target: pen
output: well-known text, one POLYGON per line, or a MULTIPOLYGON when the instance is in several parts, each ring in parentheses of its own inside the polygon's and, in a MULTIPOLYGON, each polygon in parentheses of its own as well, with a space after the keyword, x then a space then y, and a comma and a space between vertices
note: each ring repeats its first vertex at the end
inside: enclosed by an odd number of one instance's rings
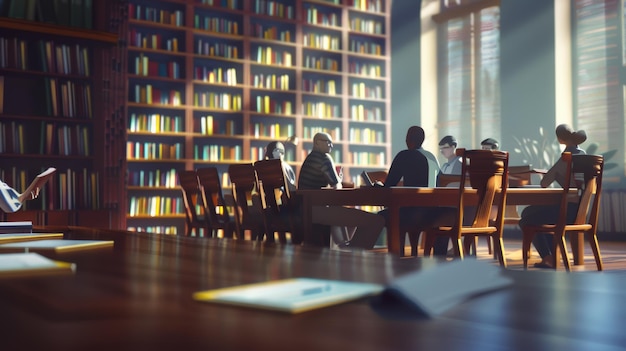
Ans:
POLYGON ((331 286, 330 285, 326 285, 324 286, 320 286, 316 287, 308 288, 301 290, 301 296, 304 296, 314 294, 321 293, 325 291, 329 291, 331 288, 331 286))

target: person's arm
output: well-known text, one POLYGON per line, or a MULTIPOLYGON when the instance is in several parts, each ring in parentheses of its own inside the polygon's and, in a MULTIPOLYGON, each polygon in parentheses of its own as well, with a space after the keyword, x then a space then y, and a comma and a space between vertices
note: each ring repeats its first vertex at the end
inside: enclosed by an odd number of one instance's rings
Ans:
POLYGON ((337 173, 334 162, 332 158, 329 154, 325 154, 326 158, 322 166, 321 170, 325 177, 327 178, 328 184, 334 188, 339 189, 342 187, 342 177, 337 173))
POLYGON ((394 158, 390 167, 384 186, 387 187, 396 186, 399 182, 402 177, 403 172, 402 167, 402 163, 400 159, 401 153, 398 153, 394 158))
POLYGON ((21 208, 22 202, 26 199, 22 200, 24 194, 19 194, 16 190, 9 186, 4 182, 0 181, 0 209, 5 212, 9 213, 11 212, 15 212, 21 208))
POLYGON ((550 186, 557 178, 558 174, 563 170, 566 165, 560 158, 543 176, 540 183, 541 187, 545 188, 550 186))

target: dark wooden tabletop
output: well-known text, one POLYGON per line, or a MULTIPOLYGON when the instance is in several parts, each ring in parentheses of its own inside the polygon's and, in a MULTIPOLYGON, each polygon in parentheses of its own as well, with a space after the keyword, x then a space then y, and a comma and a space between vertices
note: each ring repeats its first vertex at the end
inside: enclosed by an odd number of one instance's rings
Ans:
POLYGON ((423 258, 399 258, 389 254, 369 252, 341 252, 324 249, 224 239, 189 238, 149 234, 89 231, 72 228, 65 237, 116 240, 113 249, 79 251, 47 256, 77 264, 75 275, 37 277, 0 280, 0 343, 2 350, 270 350, 616 350, 626 347, 626 337, 622 323, 626 318, 626 275, 618 273, 588 272, 544 272, 504 271, 515 280, 511 287, 472 298, 437 317, 429 319, 392 300, 378 298, 364 299, 295 315, 197 302, 191 298, 195 291, 291 277, 312 277, 378 283, 386 283, 403 274, 445 263, 423 258))

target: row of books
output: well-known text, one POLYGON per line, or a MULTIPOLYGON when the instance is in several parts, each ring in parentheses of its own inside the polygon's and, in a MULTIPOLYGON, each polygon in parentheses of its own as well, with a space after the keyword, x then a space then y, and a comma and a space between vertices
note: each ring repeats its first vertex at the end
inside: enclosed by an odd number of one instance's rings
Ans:
POLYGON ((0 153, 17 154, 33 154, 89 156, 91 155, 90 134, 90 127, 81 125, 66 125, 58 123, 50 123, 46 122, 36 123, 27 123, 14 121, 8 122, 1 121, 0 124, 0 153), (32 137, 39 136, 38 139, 32 137), (25 140, 29 140, 28 144, 25 140))
POLYGON ((331 128, 318 126, 306 126, 306 124, 303 128, 303 138, 308 139, 312 139, 316 133, 328 133, 332 137, 335 142, 341 139, 341 131, 340 127, 331 128))
POLYGON ((194 68, 194 79, 197 80, 210 83, 224 83, 228 85, 237 85, 238 83, 237 76, 238 78, 237 68, 215 67, 209 67, 197 65, 194 68))
POLYGON ((320 70, 325 70, 334 72, 338 72, 340 68, 339 60, 329 57, 320 55, 316 55, 306 54, 304 58, 303 65, 304 69, 305 68, 320 70))
MULTIPOLYGON (((337 87, 336 80, 332 79, 308 79, 302 78, 302 91, 306 92, 317 93, 322 93, 330 95, 337 95, 337 87)), ((340 88, 338 93, 341 93, 340 88)))
POLYGON ((348 158, 346 162, 354 164, 363 164, 371 166, 375 166, 388 167, 385 159, 385 152, 380 152, 378 153, 374 152, 354 151, 349 153, 348 154, 348 158))
POLYGON ((239 161, 243 160, 243 151, 241 145, 227 146, 229 145, 194 145, 194 160, 213 161, 239 161))
POLYGON ((150 233, 157 234, 174 235, 178 235, 179 231, 177 226, 128 226, 127 229, 128 231, 132 231, 150 233))
POLYGON ((382 78, 384 70, 380 64, 369 62, 364 62, 353 60, 349 61, 348 73, 353 74, 359 75, 367 77, 378 78, 382 78))
POLYGON ((201 4, 232 9, 241 9, 242 0, 201 0, 200 2, 201 4))
POLYGON ((0 37, 0 68, 10 68, 24 70, 31 70, 58 74, 88 76, 90 75, 89 58, 89 52, 87 47, 77 44, 73 45, 59 44, 49 40, 26 40, 13 37, 0 37))
POLYGON ((256 14, 260 14, 287 19, 295 19, 295 10, 293 5, 288 5, 279 1, 275 0, 255 0, 254 7, 253 9, 256 14))
POLYGON ((0 2, 0 17, 8 17, 33 21, 44 22, 60 25, 78 27, 89 29, 93 28, 93 0, 6 0, 0 2))
POLYGON ((360 143, 377 144, 381 144, 385 142, 385 137, 383 131, 369 128, 349 128, 349 140, 352 142, 360 143))
POLYGON ((141 54, 135 58, 134 67, 134 71, 130 71, 136 75, 156 77, 165 77, 175 79, 180 79, 184 77, 184 75, 181 71, 181 65, 179 62, 172 60, 168 60, 167 62, 163 62, 153 59, 145 55, 141 54))
POLYGON ((128 184, 131 186, 175 188, 179 186, 178 174, 177 170, 173 168, 167 169, 145 170, 144 169, 138 170, 128 170, 128 184))
POLYGON ((363 82, 357 82, 351 84, 351 96, 357 98, 382 99, 384 98, 383 93, 383 87, 380 85, 370 85, 363 82))
POLYGON ((198 14, 194 14, 194 28, 218 33, 237 35, 241 34, 239 30, 239 21, 226 18, 222 17, 208 16, 202 16, 198 14))
POLYGON ((146 142, 135 142, 129 141, 127 144, 127 159, 132 160, 173 160, 184 159, 183 146, 181 143, 174 143, 172 144, 168 143, 146 142))
POLYGON ((349 43, 349 50, 355 53, 375 55, 380 56, 385 55, 383 46, 377 43, 365 40, 361 40, 351 39, 349 43))
POLYGON ((303 35, 303 45, 306 47, 318 49, 329 50, 341 50, 341 38, 337 36, 312 32, 307 34, 303 35))
POLYGON ((146 5, 130 3, 128 6, 128 19, 140 20, 169 25, 180 26, 184 26, 184 13, 180 10, 170 10, 160 9, 146 5))
POLYGON ((251 32, 252 36, 257 38, 271 40, 277 40, 283 42, 293 43, 295 39, 294 31, 291 29, 280 29, 273 25, 267 25, 259 23, 251 24, 251 32))
POLYGON ((181 91, 170 89, 168 92, 158 88, 155 88, 150 84, 141 85, 137 83, 134 88, 134 93, 130 100, 138 103, 167 105, 174 106, 180 106, 184 100, 181 91))
POLYGON ((128 34, 128 42, 129 46, 149 49, 170 51, 171 52, 179 52, 180 50, 184 50, 184 46, 179 46, 179 39, 171 34, 164 38, 163 34, 149 32, 145 33, 135 28, 130 28, 128 34))
POLYGON ((251 83, 253 87, 257 88, 261 88, 283 90, 290 90, 290 75, 288 74, 276 75, 278 74, 254 74, 251 78, 251 83))
POLYGON ((254 99, 255 103, 252 107, 253 111, 260 113, 272 113, 286 115, 291 115, 294 113, 292 101, 281 99, 277 99, 267 95, 263 96, 259 95, 254 99))
POLYGON ((293 63, 292 58, 294 54, 292 52, 285 50, 278 50, 270 46, 258 46, 257 51, 256 62, 262 64, 283 66, 288 67, 292 67, 293 63))
POLYGON ((218 41, 214 41, 201 37, 195 39, 196 54, 199 55, 213 57, 221 57, 231 59, 238 59, 240 58, 239 54, 241 50, 238 45, 231 44, 224 42, 218 41))
POLYGON ((306 14, 305 18, 307 23, 326 26, 339 27, 341 26, 339 17, 338 13, 334 12, 330 12, 318 11, 318 7, 311 5, 306 8, 306 14))
POLYGON ((350 19, 350 28, 351 30, 365 33, 381 35, 385 33, 384 30, 384 25, 382 21, 357 17, 355 17, 350 19))
POLYGON ((384 0, 347 0, 347 5, 359 10, 377 13, 383 13, 384 9, 384 0))
POLYGON ((241 111, 243 107, 243 99, 241 94, 233 94, 224 92, 220 93, 212 92, 194 92, 194 106, 215 109, 227 110, 232 111, 241 111))
POLYGON ((150 216, 152 217, 166 215, 180 215, 184 214, 184 206, 182 198, 180 196, 176 197, 170 196, 130 196, 129 201, 129 206, 128 215, 132 217, 135 216, 150 216))
POLYGON ((325 118, 339 118, 341 115, 341 106, 339 105, 326 102, 322 101, 316 102, 303 102, 301 109, 301 113, 306 116, 312 117, 325 118))
POLYGON ((268 123, 254 122, 250 127, 250 135, 252 135, 256 138, 262 137, 279 138, 283 139, 288 137, 294 135, 294 125, 285 123, 268 123))
POLYGON ((350 106, 350 116, 351 120, 358 121, 369 121, 382 122, 383 118, 382 109, 379 107, 367 107, 361 104, 354 104, 350 106))
POLYGON ((184 119, 180 116, 173 116, 160 114, 133 113, 130 114, 129 121, 129 132, 149 132, 153 133, 170 132, 184 132, 184 119))
POLYGON ((223 118, 218 119, 210 115, 206 116, 201 116, 200 119, 195 119, 199 125, 194 127, 194 131, 199 131, 203 135, 218 135, 233 136, 239 133, 238 132, 237 123, 229 117, 227 119, 223 118))

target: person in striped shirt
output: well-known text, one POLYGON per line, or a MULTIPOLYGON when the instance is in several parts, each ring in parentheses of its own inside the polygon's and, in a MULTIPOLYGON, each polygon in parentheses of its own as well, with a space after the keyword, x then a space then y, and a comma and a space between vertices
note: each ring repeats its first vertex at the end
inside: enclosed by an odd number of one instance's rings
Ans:
MULTIPOLYGON (((331 226, 330 234, 334 242, 341 248, 349 248, 372 249, 376 242, 385 224, 384 218, 377 214, 350 207, 336 206, 315 206, 312 210, 312 220, 314 224, 331 226)), ((304 161, 300 170, 298 181, 298 189, 317 189, 329 187, 340 189, 342 185, 343 175, 338 170, 330 153, 333 147, 332 137, 327 133, 316 133, 313 139, 313 148, 304 161)))

